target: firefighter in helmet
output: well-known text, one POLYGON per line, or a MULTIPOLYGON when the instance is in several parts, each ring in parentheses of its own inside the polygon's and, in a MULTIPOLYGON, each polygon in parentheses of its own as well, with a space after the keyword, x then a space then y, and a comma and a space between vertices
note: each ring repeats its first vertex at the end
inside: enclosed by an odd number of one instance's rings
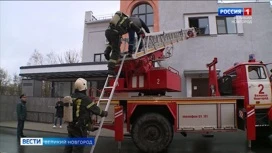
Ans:
MULTIPOLYGON (((93 114, 98 115, 102 117, 107 117, 108 113, 107 111, 104 111, 100 108, 86 95, 87 87, 87 82, 86 80, 82 78, 78 78, 75 83, 74 85, 75 89, 75 91, 72 95, 73 103, 73 122, 69 122, 67 127, 68 133, 68 137, 75 138, 86 138, 87 136, 87 131, 88 123, 90 123, 91 118, 89 117, 93 114)), ((79 145, 81 146, 65 146, 64 153, 83 153, 84 151, 84 146, 79 145)))
POLYGON ((114 70, 115 68, 116 63, 117 63, 120 56, 120 51, 121 39, 122 35, 127 34, 129 29, 133 29, 137 34, 143 37, 145 37, 145 33, 144 32, 141 28, 134 24, 132 20, 130 20, 128 16, 122 12, 118 10, 112 18, 109 25, 108 29, 106 29, 105 34, 106 37, 109 43, 104 52, 104 54, 105 58, 109 61, 108 64, 108 74, 111 75, 115 76, 116 74, 114 70), (111 52, 111 56, 110 54, 111 52))

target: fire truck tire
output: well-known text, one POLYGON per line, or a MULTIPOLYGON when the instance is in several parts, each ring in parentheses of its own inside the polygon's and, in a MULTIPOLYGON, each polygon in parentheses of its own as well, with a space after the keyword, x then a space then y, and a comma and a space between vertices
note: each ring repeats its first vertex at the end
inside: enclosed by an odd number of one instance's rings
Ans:
POLYGON ((167 149, 168 145, 169 146, 173 139, 173 128, 169 121, 163 116, 161 114, 155 113, 149 113, 143 115, 136 120, 136 121, 132 126, 132 132, 131 130, 132 139, 134 143, 141 151, 146 152, 161 152, 167 149))

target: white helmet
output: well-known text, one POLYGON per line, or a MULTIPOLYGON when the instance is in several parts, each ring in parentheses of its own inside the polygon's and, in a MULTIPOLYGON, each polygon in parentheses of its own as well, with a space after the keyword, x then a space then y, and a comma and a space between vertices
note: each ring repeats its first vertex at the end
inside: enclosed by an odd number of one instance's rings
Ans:
POLYGON ((74 86, 75 88, 76 89, 80 91, 87 90, 87 81, 86 80, 82 78, 78 78, 75 82, 74 86))

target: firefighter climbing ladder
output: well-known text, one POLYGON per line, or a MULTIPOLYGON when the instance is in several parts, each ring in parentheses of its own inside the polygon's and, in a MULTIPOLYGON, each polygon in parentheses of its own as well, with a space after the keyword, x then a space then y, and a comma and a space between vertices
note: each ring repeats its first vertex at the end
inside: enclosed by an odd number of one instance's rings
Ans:
MULTIPOLYGON (((121 72, 125 59, 127 55, 124 55, 122 59, 120 67, 116 76, 110 76, 109 74, 106 80, 102 91, 100 95, 99 99, 97 103, 97 105, 98 107, 101 101, 102 101, 106 102, 107 100, 106 108, 105 106, 105 111, 108 111, 109 106, 111 101, 116 87, 118 83, 119 75, 120 77, 121 72), (104 96, 105 92, 105 89, 111 89, 111 91, 109 97, 105 98, 104 96), (108 86, 108 83, 110 78, 115 78, 115 80, 113 86, 108 86)), ((101 132, 101 130, 105 120, 105 116, 104 118, 103 116, 100 122, 98 131, 95 137, 94 145, 92 147, 90 153, 93 153, 95 147, 99 136, 101 132)))
MULTIPOLYGON (((131 58, 136 59, 146 55, 150 54, 159 50, 164 49, 169 45, 173 45, 173 44, 188 38, 196 35, 195 32, 194 28, 190 28, 185 30, 180 30, 164 32, 157 32, 149 34, 148 33, 144 39, 140 38, 138 44, 137 42, 137 47, 135 52, 131 58), (143 47, 141 52, 138 52, 141 40, 142 42, 143 40, 143 47)), ((124 62, 126 58, 127 54, 124 54, 117 75, 115 76, 115 80, 113 86, 108 86, 109 78, 112 78, 112 76, 108 75, 98 101, 96 106, 99 106, 100 102, 103 101, 107 101, 106 108, 105 106, 105 111, 108 111, 109 106, 115 90, 116 86, 117 86, 119 77, 121 73, 124 62), (105 91, 105 89, 111 89, 110 97, 106 98, 104 97, 105 91)), ((93 153, 95 147, 99 136, 101 132, 102 127, 104 123, 105 117, 102 117, 97 134, 96 134, 94 143, 95 143, 92 147, 90 153, 93 153)))
POLYGON ((143 40, 140 38, 139 42, 142 41, 143 43, 143 47, 140 51, 139 49, 140 43, 137 44, 136 50, 134 54, 132 56, 133 59, 136 59, 146 55, 157 51, 162 49, 166 49, 167 46, 172 45, 177 42, 182 41, 189 38, 189 37, 193 37, 196 36, 196 32, 194 28, 187 28, 189 29, 182 30, 178 30, 163 32, 156 32, 148 34, 146 36, 143 40))

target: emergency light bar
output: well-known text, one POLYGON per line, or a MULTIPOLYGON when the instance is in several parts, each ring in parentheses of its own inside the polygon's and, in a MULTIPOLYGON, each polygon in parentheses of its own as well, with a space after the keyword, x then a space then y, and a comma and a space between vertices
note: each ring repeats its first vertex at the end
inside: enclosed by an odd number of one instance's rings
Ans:
POLYGON ((249 57, 249 62, 255 62, 256 61, 255 56, 255 54, 250 54, 249 57))

